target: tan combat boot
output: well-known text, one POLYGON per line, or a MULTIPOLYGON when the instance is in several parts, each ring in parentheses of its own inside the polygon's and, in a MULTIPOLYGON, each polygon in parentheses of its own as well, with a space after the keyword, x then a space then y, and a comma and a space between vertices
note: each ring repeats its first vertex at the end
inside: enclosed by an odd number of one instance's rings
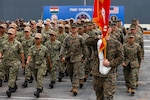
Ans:
POLYGON ((77 87, 73 87, 73 90, 72 91, 75 97, 77 95, 77 91, 78 91, 77 87))

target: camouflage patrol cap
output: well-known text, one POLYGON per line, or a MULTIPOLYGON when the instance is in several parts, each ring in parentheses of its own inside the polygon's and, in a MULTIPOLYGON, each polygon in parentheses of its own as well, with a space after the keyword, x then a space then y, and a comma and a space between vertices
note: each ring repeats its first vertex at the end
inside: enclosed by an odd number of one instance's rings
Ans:
POLYGON ((42 38, 42 34, 40 33, 35 33, 35 38, 37 38, 41 39, 42 38))
POLYGON ((88 26, 92 26, 93 24, 93 22, 91 20, 89 23, 88 21, 88 26))
POLYGON ((42 29, 42 23, 38 22, 40 23, 37 23, 37 27, 41 27, 42 29))
POLYGON ((62 24, 58 24, 58 28, 64 28, 64 25, 62 24))
POLYGON ((6 29, 7 28, 6 24, 0 24, 0 27, 6 29))
POLYGON ((39 19, 38 22, 39 23, 43 23, 43 20, 39 19))
POLYGON ((36 24, 36 21, 35 20, 31 20, 30 23, 32 24, 36 24))
POLYGON ((45 20, 44 25, 50 25, 50 22, 46 21, 45 20))
POLYGON ((30 24, 26 22, 24 22, 23 25, 26 26, 30 26, 30 24))
POLYGON ((85 23, 84 22, 83 27, 87 27, 87 23, 85 23))
POLYGON ((10 24, 9 27, 10 28, 17 28, 16 22, 15 24, 14 22, 10 24))
POLYGON ((70 28, 70 26, 71 25, 67 24, 66 23, 65 28, 70 28))
POLYGON ((31 30, 31 28, 27 26, 27 27, 24 28, 24 32, 27 32, 25 31, 30 32, 31 30))
POLYGON ((48 22, 50 22, 50 19, 48 18, 45 20, 48 22))
POLYGON ((132 30, 136 29, 136 24, 131 24, 130 26, 130 30, 132 30))
POLYGON ((15 29, 11 28, 7 30, 9 31, 6 33, 11 34, 15 34, 15 29))
POLYGON ((50 34, 51 35, 56 36, 56 32, 55 31, 51 31, 50 34))
POLYGON ((71 28, 76 28, 78 26, 76 25, 78 24, 74 23, 72 25, 71 23, 71 28))
POLYGON ((83 28, 83 24, 78 24, 78 28, 83 28))
POLYGON ((86 23, 90 22, 90 19, 85 19, 85 22, 88 22, 86 23))
POLYGON ((130 38, 134 38, 134 35, 132 33, 128 33, 127 37, 130 38))

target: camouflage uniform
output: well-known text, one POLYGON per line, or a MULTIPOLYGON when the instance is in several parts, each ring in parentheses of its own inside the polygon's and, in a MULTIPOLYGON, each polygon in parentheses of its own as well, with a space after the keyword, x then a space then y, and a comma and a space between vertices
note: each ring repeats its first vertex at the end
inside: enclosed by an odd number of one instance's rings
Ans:
POLYGON ((33 45, 29 50, 28 56, 31 56, 32 57, 33 65, 31 68, 32 71, 35 77, 37 84, 37 89, 43 90, 43 74, 44 76, 47 68, 46 67, 46 57, 49 57, 50 56, 48 52, 48 50, 45 46, 41 44, 40 48, 37 48, 36 45, 33 45))
MULTIPOLYGON (((1 62, 0 65, 0 88, 2 85, 2 80, 4 79, 5 73, 4 69, 1 62)), ((0 36, 0 48, 2 48, 2 42, 6 40, 7 40, 7 34, 6 36, 5 32, 3 36, 0 36)), ((1 60, 1 59, 0 58, 0 60, 1 60)))
POLYGON ((92 40, 92 38, 85 41, 85 43, 86 45, 91 46, 93 47, 95 56, 94 59, 95 57, 94 61, 95 61, 92 68, 91 72, 93 76, 93 84, 94 88, 97 98, 97 100, 113 100, 113 94, 115 93, 116 81, 116 70, 119 64, 121 64, 123 59, 123 48, 121 44, 117 41, 111 38, 108 40, 107 41, 106 54, 106 58, 110 63, 110 65, 111 69, 107 75, 102 75, 99 71, 99 61, 97 47, 97 41, 93 38, 92 40))
POLYGON ((6 73, 6 74, 8 77, 8 87, 11 88, 16 88, 15 85, 16 87, 16 82, 17 74, 20 62, 20 54, 24 52, 23 49, 22 45, 19 41, 15 40, 14 41, 13 43, 9 43, 7 39, 6 42, 5 40, 2 44, 2 47, 0 49, 0 53, 1 51, 3 55, 2 58, 2 63, 4 67, 4 69, 6 73))
MULTIPOLYGON (((87 67, 86 65, 88 61, 87 59, 89 56, 88 55, 88 51, 85 56, 85 61, 81 63, 81 67, 79 69, 79 76, 80 82, 79 80, 80 86, 81 89, 82 87, 84 82, 85 74, 85 68, 86 68, 89 69, 89 65, 88 68, 87 67)), ((80 34, 83 38, 84 41, 90 36, 85 33, 81 34, 83 35, 80 34)), ((85 44, 85 48, 87 52, 88 50, 88 48, 85 44)))
MULTIPOLYGON (((94 53, 93 48, 89 47, 88 46, 88 51, 87 56, 85 70, 85 76, 84 81, 86 81, 88 77, 89 73, 90 74, 94 61, 94 53)), ((96 33, 98 32, 94 29, 93 29, 90 31, 89 29, 88 33, 89 37, 97 38, 98 36, 99 34, 100 36, 100 33, 96 33)))
MULTIPOLYGON (((30 36, 31 37, 27 38, 25 36, 20 39, 24 50, 25 62, 27 60, 29 48, 32 46, 33 46, 34 40, 34 38, 30 36)), ((25 69, 25 82, 29 81, 31 77, 32 73, 31 72, 31 68, 30 67, 32 66, 26 66, 25 69)))
POLYGON ((51 59, 53 67, 51 70, 49 69, 51 75, 50 76, 51 82, 52 84, 55 83, 56 80, 57 70, 59 68, 60 64, 59 51, 60 53, 61 42, 57 40, 54 41, 53 44, 50 40, 46 42, 45 45, 48 49, 48 51, 50 54, 51 59))
POLYGON ((139 44, 135 43, 132 44, 126 43, 123 45, 124 51, 124 63, 127 65, 123 67, 124 76, 127 88, 135 89, 136 87, 136 76, 138 76, 138 69, 141 62, 141 46, 140 48, 139 44))
MULTIPOLYGON (((135 39, 135 43, 138 43, 140 45, 141 49, 141 53, 143 58, 144 56, 144 46, 143 39, 136 33, 129 32, 128 34, 133 34, 135 39)), ((138 75, 137 77, 137 87, 138 85, 138 75)), ((128 35, 127 34, 127 36, 128 36, 128 35)), ((126 38, 127 38, 127 37, 126 36, 126 38)), ((127 42, 127 39, 126 40, 127 42)), ((140 70, 140 67, 139 68, 140 70)))
POLYGON ((67 70, 70 76, 71 82, 72 82, 73 90, 74 91, 70 91, 75 95, 77 94, 77 90, 79 86, 79 68, 81 65, 81 60, 84 59, 84 54, 82 53, 85 53, 84 48, 85 48, 83 38, 79 35, 78 35, 75 37, 71 36, 73 35, 68 35, 70 36, 66 37, 63 43, 61 48, 60 55, 61 59, 63 57, 65 57, 67 66, 67 70))
MULTIPOLYGON (((60 83, 62 79, 63 76, 64 78, 64 73, 66 70, 66 63, 64 63, 60 62, 60 65, 58 71, 59 69, 59 76, 58 79, 60 83)), ((62 33, 57 33, 56 38, 57 36, 57 40, 59 40, 62 44, 64 40, 68 35, 68 34, 64 32, 62 33)))

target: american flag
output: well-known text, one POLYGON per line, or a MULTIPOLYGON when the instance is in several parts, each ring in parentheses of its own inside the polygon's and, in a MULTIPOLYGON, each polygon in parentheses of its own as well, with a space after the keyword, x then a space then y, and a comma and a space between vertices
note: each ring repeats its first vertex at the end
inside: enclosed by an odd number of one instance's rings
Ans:
POLYGON ((119 7, 113 6, 111 6, 110 9, 110 13, 113 14, 118 14, 119 12, 119 7))

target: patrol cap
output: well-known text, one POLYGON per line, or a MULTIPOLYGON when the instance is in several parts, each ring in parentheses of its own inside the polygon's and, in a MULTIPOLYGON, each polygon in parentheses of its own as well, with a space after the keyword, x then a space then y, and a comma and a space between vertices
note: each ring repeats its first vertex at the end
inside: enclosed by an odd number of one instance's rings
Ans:
POLYGON ((64 28, 64 25, 62 24, 58 24, 58 28, 64 28))
POLYGON ((72 25, 71 23, 71 28, 76 28, 78 26, 76 25, 78 24, 74 23, 72 25))
POLYGON ((136 25, 135 24, 131 24, 130 26, 130 30, 132 30, 136 29, 136 25))
POLYGON ((87 23, 85 23, 84 22, 83 27, 87 27, 87 23))
POLYGON ((6 24, 0 24, 0 27, 6 29, 7 28, 6 24))
POLYGON ((65 28, 70 28, 70 26, 71 25, 67 24, 66 23, 65 28))
POLYGON ((134 18, 130 21, 133 22, 134 22, 138 20, 137 18, 134 18))
POLYGON ((83 24, 78 24, 78 28, 83 28, 83 24))
POLYGON ((46 21, 45 20, 44 25, 50 25, 50 22, 46 21))
POLYGON ((27 32, 25 31, 30 32, 31 30, 31 28, 27 26, 27 27, 24 28, 24 32, 27 32))
POLYGON ((48 18, 45 20, 48 22, 50 22, 50 19, 48 18))
POLYGON ((92 26, 93 24, 94 23, 90 21, 89 23, 88 21, 88 26, 92 26))
POLYGON ((10 28, 17 28, 16 22, 15 24, 14 22, 10 24, 9 27, 10 28))
POLYGON ((70 22, 71 20, 74 21, 74 18, 70 18, 70 22))
POLYGON ((51 35, 56 36, 56 32, 55 31, 51 31, 50 34, 51 35))
POLYGON ((31 20, 30 22, 32 25, 37 23, 36 22, 35 20, 31 20))
POLYGON ((113 23, 112 22, 110 26, 112 27, 115 27, 116 25, 116 23, 114 22, 113 23))
POLYGON ((81 22, 85 22, 85 19, 81 19, 81 22))
POLYGON ((42 38, 42 34, 40 33, 35 33, 35 38, 37 38, 41 39, 42 38))
POLYGON ((42 23, 44 22, 40 19, 39 18, 38 23, 42 23))
POLYGON ((128 36, 126 37, 130 38, 134 38, 134 35, 132 33, 128 33, 128 36))
POLYGON ((89 19, 85 19, 85 22, 90 22, 90 20, 89 19))
POLYGON ((41 27, 42 29, 42 23, 38 22, 37 25, 37 27, 41 27))
POLYGON ((11 28, 7 30, 9 31, 6 33, 11 34, 15 34, 15 29, 11 28))

